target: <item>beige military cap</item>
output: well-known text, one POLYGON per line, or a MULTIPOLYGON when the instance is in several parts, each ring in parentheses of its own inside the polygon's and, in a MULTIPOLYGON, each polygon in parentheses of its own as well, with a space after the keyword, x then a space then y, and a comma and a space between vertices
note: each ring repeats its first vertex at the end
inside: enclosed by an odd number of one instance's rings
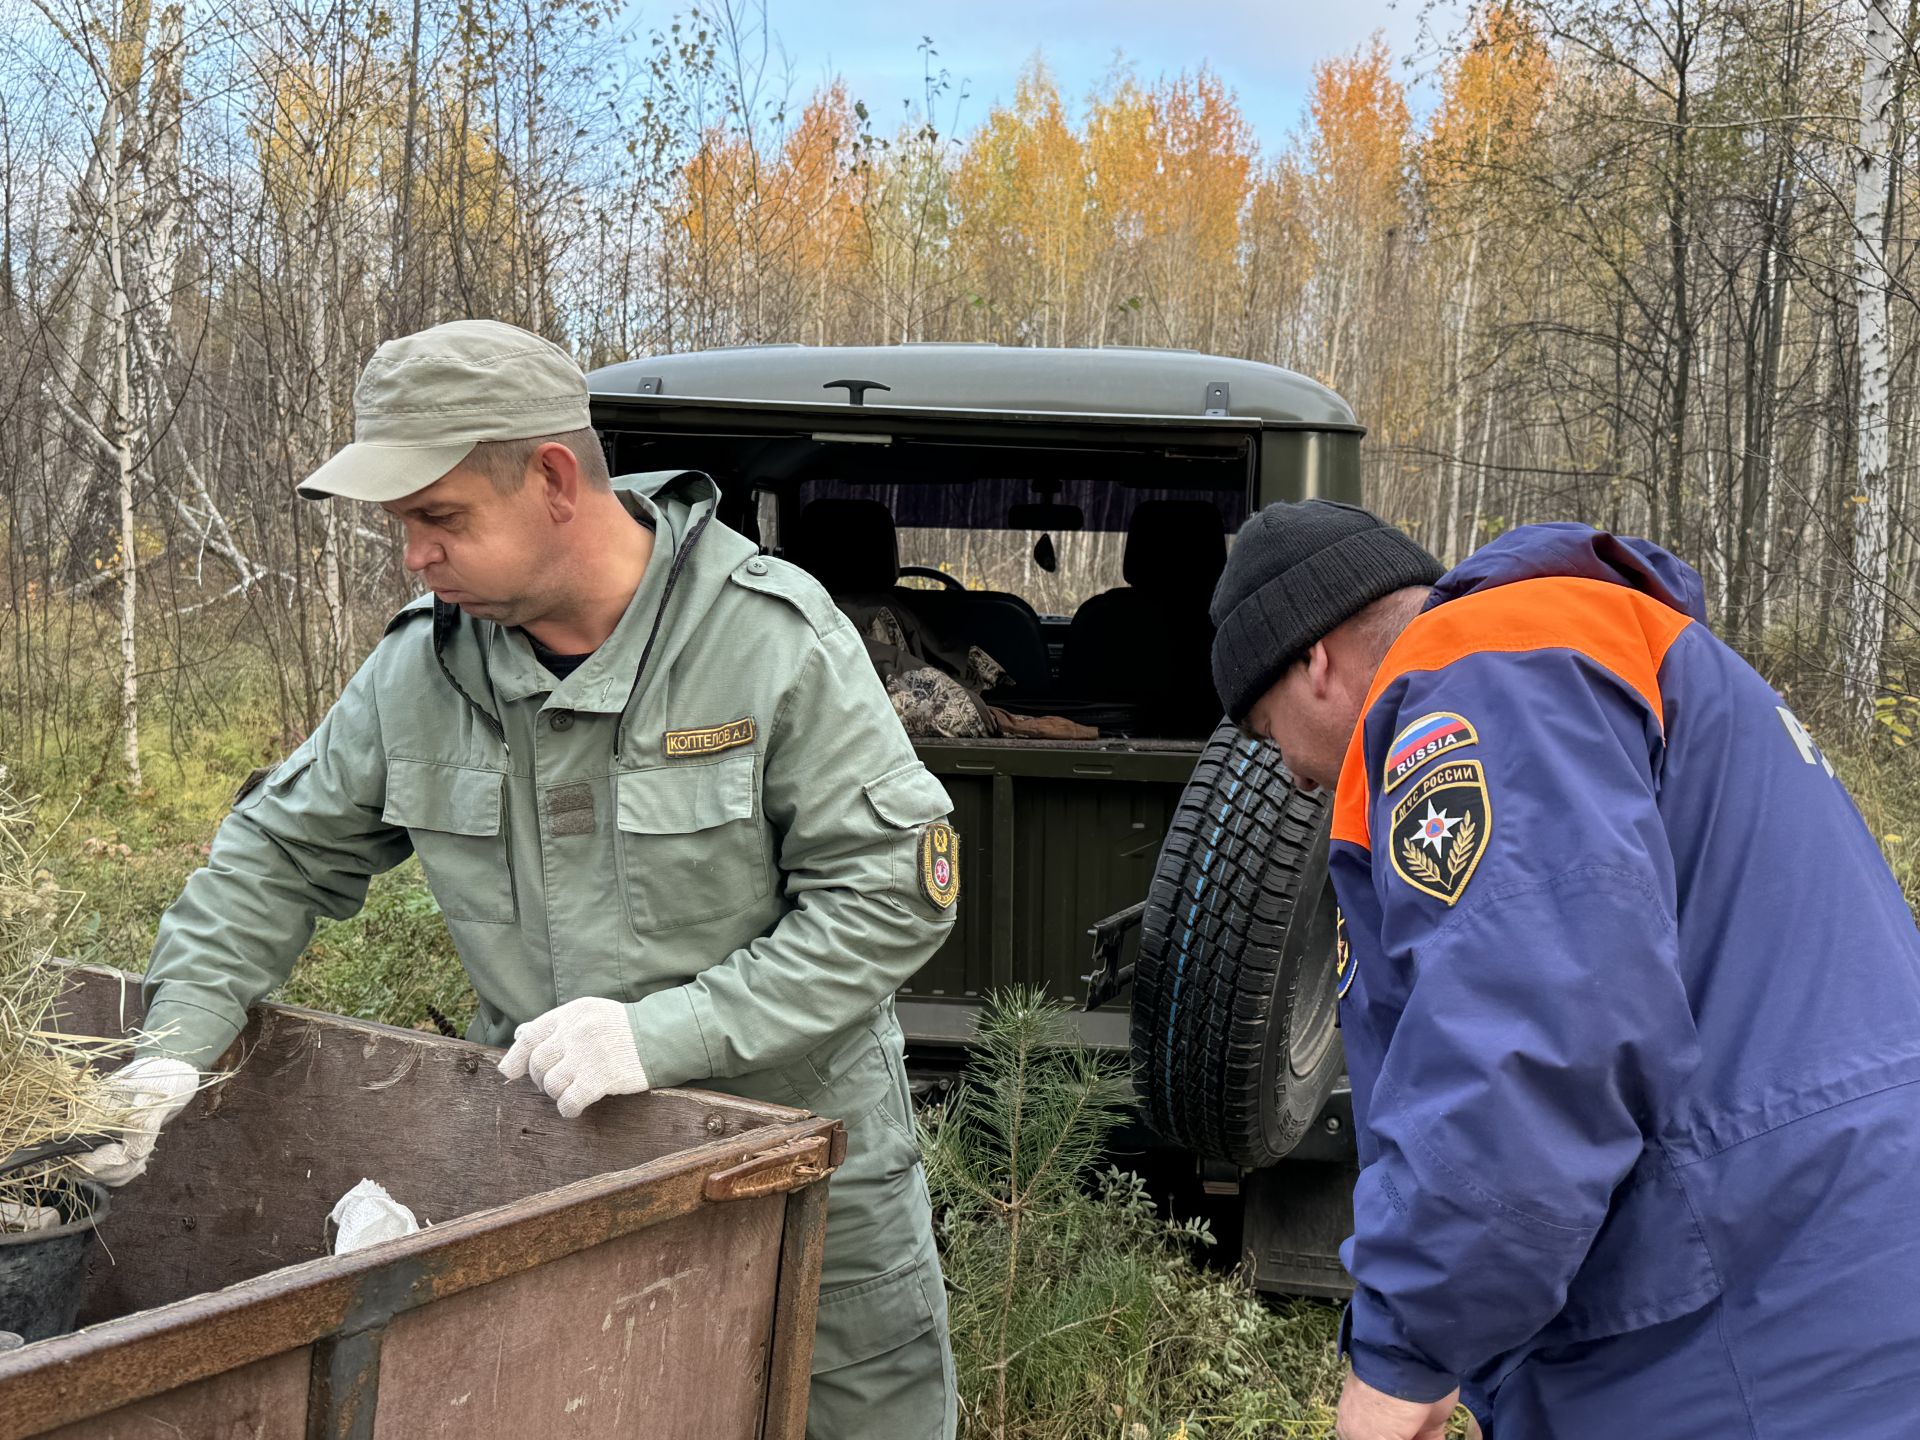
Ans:
POLYGON ((478 441, 518 439, 578 430, 590 426, 587 386, 582 371, 559 346, 508 323, 463 319, 383 343, 366 366, 354 393, 354 440, 298 485, 298 494, 314 500, 335 496, 379 503, 398 499, 431 485, 455 467, 478 441))

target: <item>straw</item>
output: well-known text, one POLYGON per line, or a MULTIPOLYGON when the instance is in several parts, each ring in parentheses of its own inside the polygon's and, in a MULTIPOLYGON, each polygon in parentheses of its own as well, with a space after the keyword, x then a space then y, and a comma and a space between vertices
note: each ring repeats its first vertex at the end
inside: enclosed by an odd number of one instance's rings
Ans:
MULTIPOLYGON (((61 886, 45 864, 59 825, 42 835, 34 817, 33 801, 16 798, 4 767, 0 765, 0 1156, 89 1133, 123 1134, 131 1116, 107 1079, 105 1070, 129 1057, 141 1035, 112 1038, 61 1034, 55 1027, 58 1003, 69 982, 54 956, 83 897, 61 886)), ((0 1178, 0 1203, 43 1203, 48 1190, 69 1190, 80 1173, 69 1158, 0 1178)))

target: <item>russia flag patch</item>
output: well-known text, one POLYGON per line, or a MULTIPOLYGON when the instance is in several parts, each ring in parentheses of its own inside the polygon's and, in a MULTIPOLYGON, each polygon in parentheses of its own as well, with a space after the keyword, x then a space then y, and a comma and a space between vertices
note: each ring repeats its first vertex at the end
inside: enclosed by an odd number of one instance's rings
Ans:
POLYGON ((1391 743, 1383 770, 1382 793, 1392 790, 1431 760, 1477 743, 1477 733, 1472 724, 1460 715, 1450 712, 1436 712, 1422 717, 1403 729, 1391 743))

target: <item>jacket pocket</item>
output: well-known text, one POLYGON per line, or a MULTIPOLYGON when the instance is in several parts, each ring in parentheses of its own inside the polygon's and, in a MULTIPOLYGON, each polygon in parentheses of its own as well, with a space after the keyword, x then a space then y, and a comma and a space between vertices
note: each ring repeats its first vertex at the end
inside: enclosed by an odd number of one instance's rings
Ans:
POLYGON ((864 785, 862 792, 884 831, 891 837, 887 846, 891 856, 890 877, 896 892, 918 889, 918 833, 922 827, 949 815, 953 804, 942 784, 917 760, 864 785))
POLYGON ((1607 1216, 1571 1283, 1562 1311, 1541 1333, 1538 1343, 1557 1345, 1598 1339, 1667 1322, 1698 1310, 1719 1296, 1722 1287, 1705 1239, 1669 1158, 1651 1146, 1615 1192, 1607 1216))
POLYGON ((816 1375, 829 1373, 902 1347, 933 1329, 940 1318, 933 1297, 942 1283, 936 1263, 923 1255, 875 1278, 821 1293, 818 1304, 815 1343, 811 1372, 816 1375))
POLYGON ((505 775, 496 770, 390 757, 387 763, 387 787, 382 819, 407 830, 441 911, 447 920, 492 924, 512 923, 516 915, 504 804, 505 775))
POLYGON ((896 829, 910 829, 946 816, 952 807, 950 798, 942 785, 918 760, 866 784, 863 789, 870 805, 882 822, 896 829))
POLYGON ((756 755, 750 752, 713 762, 670 766, 615 774, 616 841, 623 894, 630 925, 644 935, 733 914, 766 897, 771 887, 766 830, 759 803, 756 755))

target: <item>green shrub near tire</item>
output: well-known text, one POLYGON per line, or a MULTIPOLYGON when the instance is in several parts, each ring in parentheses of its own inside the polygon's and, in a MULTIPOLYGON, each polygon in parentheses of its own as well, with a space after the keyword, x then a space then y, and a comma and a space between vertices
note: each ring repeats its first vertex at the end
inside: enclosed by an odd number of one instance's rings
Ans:
POLYGON ((1251 1169, 1274 1163, 1298 1144, 1331 1091, 1345 1063, 1335 1027, 1334 906, 1326 876, 1328 797, 1296 788, 1276 749, 1223 722, 1209 741, 1180 801, 1159 857, 1143 920, 1130 1014, 1134 1081, 1151 1128, 1174 1144, 1251 1169))

